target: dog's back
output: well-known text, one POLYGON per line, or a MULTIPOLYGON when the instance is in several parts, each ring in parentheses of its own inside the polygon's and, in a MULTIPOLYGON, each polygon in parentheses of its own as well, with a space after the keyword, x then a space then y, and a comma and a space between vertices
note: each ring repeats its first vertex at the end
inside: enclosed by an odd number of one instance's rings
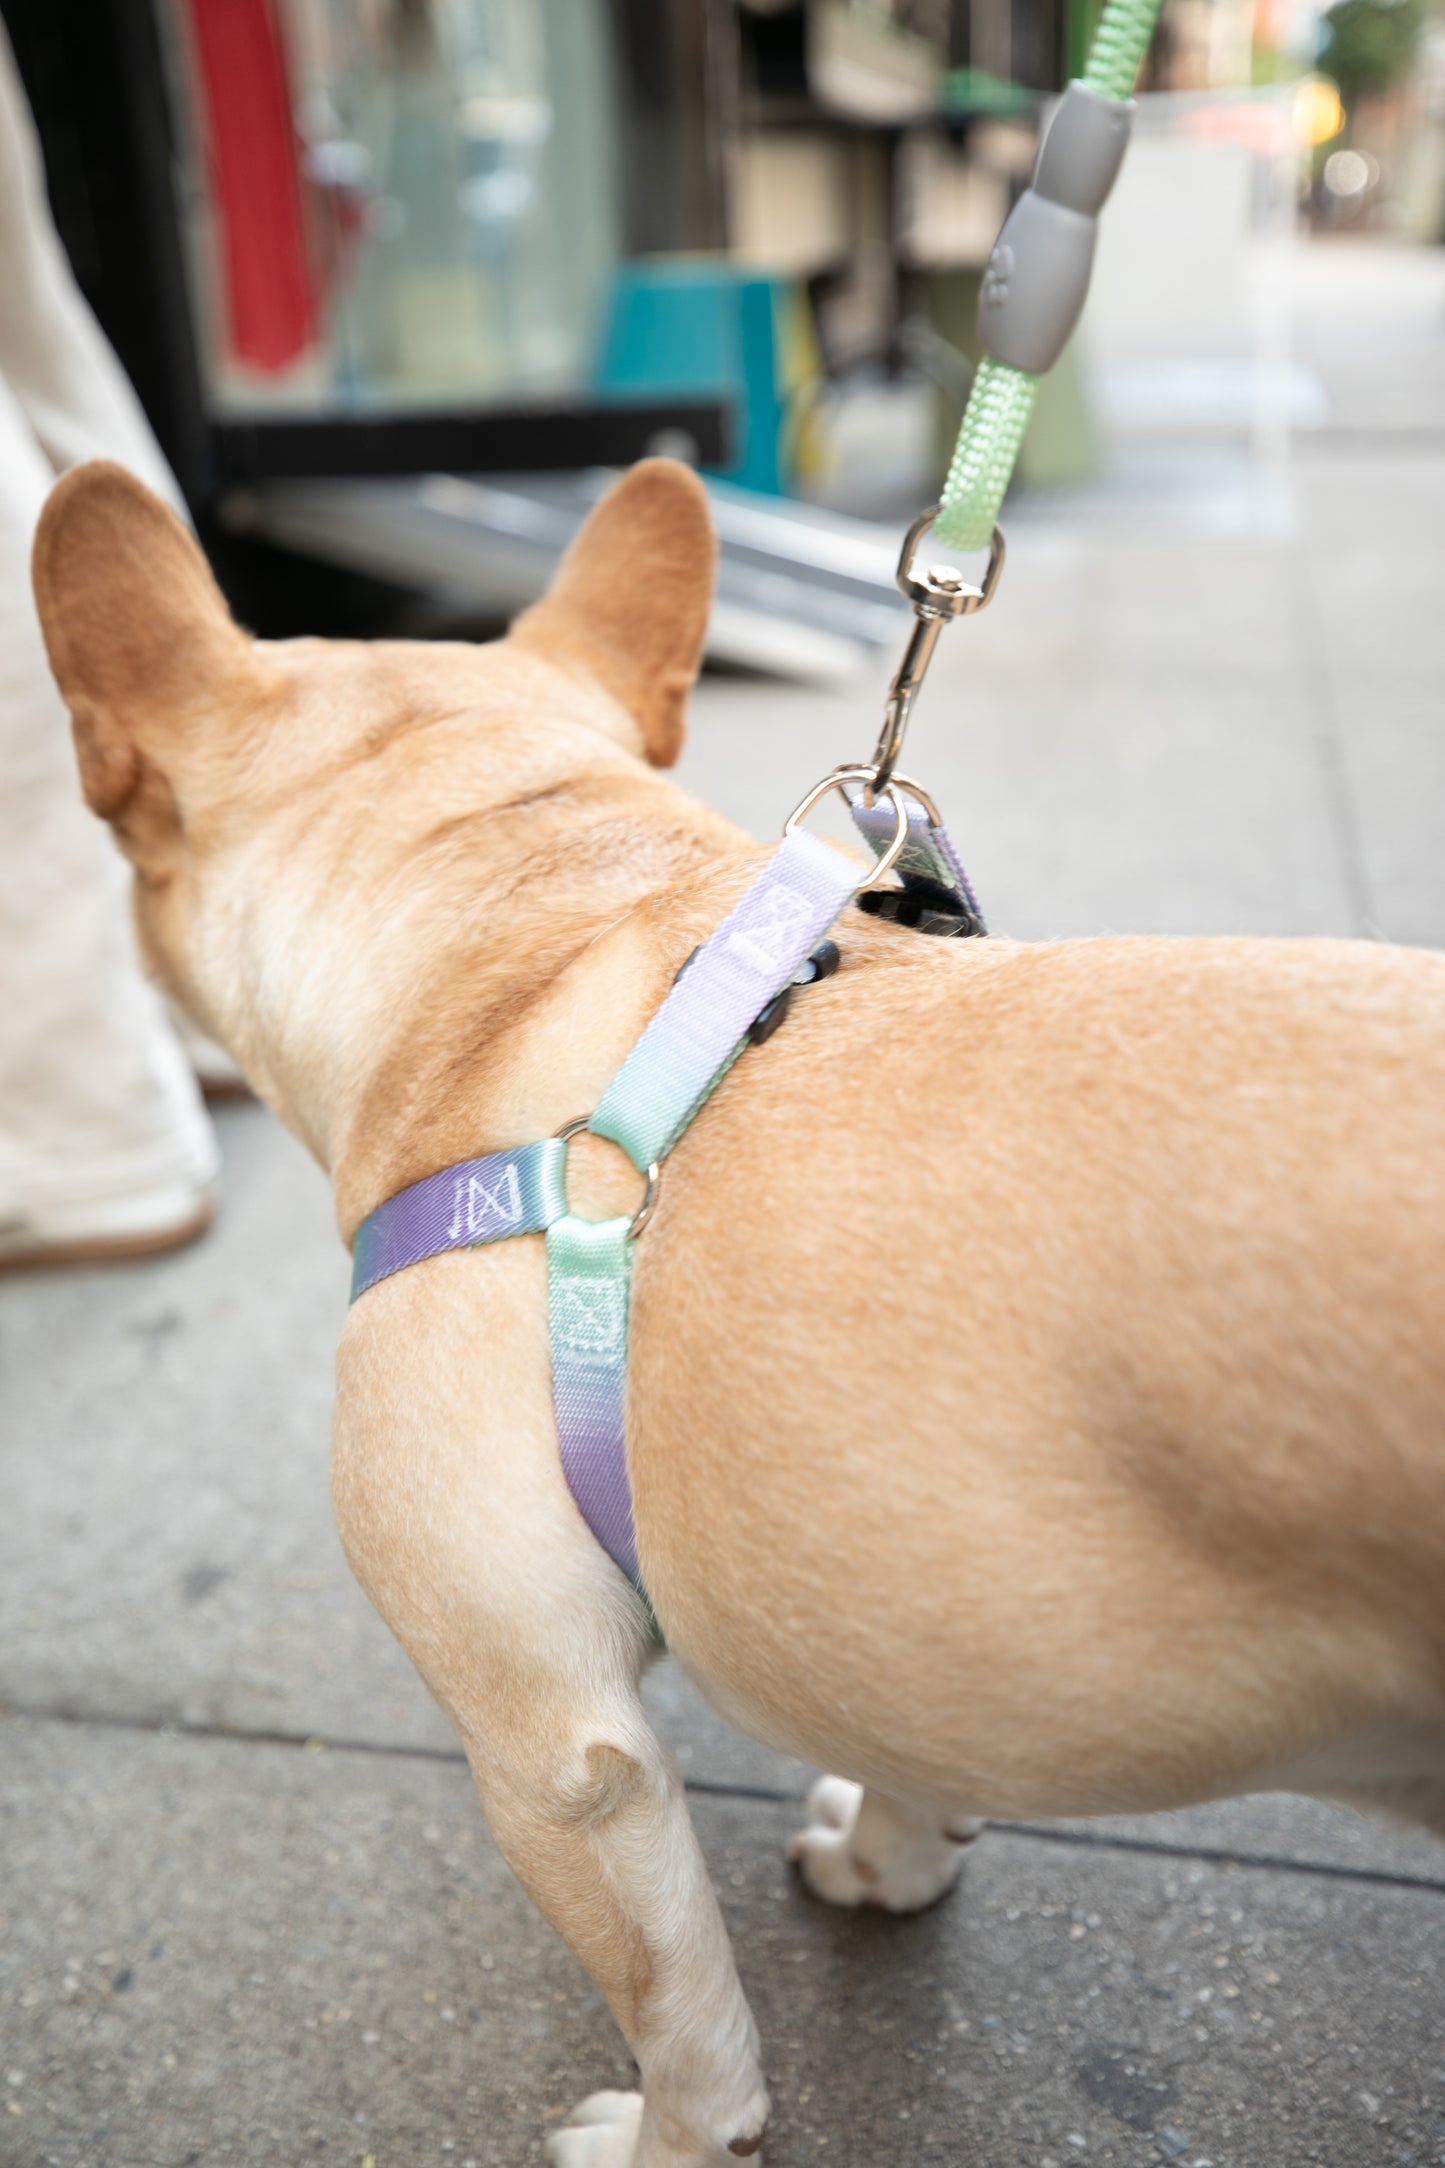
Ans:
POLYGON ((675 1646, 766 1734, 912 1796, 1013 1815, 1153 1807, 1267 1783, 1300 1753, 1382 1723, 1419 1738, 1402 1756, 1423 1779, 1445 1719, 1445 1015, 1445 957, 1340 942, 1100 941, 1047 948, 925 943, 861 927, 844 942, 857 967, 812 993, 763 1059, 745 1064, 669 1169, 667 1202, 638 1269, 634 1463, 643 1554, 675 1646), (803 1653, 779 1660, 773 1623, 782 1611, 803 1653))

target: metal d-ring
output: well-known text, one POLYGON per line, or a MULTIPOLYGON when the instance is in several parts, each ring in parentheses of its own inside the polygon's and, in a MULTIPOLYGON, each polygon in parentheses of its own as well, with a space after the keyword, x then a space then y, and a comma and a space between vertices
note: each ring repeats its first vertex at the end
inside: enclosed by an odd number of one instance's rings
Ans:
POLYGON ((889 781, 892 789, 914 799, 923 809, 931 826, 936 829, 942 825, 942 817, 935 802, 928 791, 916 780, 895 771, 889 781))
POLYGON ((848 802, 842 786, 850 780, 864 784, 870 802, 878 796, 886 796, 893 805, 897 826, 887 848, 878 859, 867 879, 859 883, 855 893, 861 894, 879 886, 896 863, 908 841, 908 811, 898 789, 889 781, 878 789, 876 771, 872 765, 849 765, 835 769, 810 790, 794 809, 784 824, 783 833, 785 837, 793 833, 813 806, 834 789, 848 802))
POLYGON ((932 566, 921 576, 913 569, 920 542, 933 526, 942 508, 939 502, 928 507, 911 522, 905 534, 896 571, 896 583, 907 599, 915 605, 934 609, 944 618, 977 613, 992 601, 1004 568, 1007 547, 1002 529, 995 523, 990 539, 989 556, 981 587, 973 586, 952 566, 932 566))
MULTIPOLYGON (((635 1239, 643 1230, 654 1209, 660 1177, 660 1162, 652 1161, 646 1171, 644 1195, 630 1222, 628 1231, 629 1239, 635 1239)), ((573 1119, 554 1132, 554 1140, 567 1144, 577 1134, 588 1129, 592 1117, 588 1115, 573 1119)), ((565 1165, 564 1161, 564 1193, 565 1189, 565 1165)))

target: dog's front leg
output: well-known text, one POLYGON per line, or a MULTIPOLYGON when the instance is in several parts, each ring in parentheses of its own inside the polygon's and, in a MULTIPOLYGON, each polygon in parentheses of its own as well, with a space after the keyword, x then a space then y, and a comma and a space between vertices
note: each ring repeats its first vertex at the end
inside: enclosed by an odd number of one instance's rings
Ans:
POLYGON ((549 2142, 555 2168, 714 2168, 760 2151, 767 2110, 755 2032, 674 1766, 649 1729, 637 1688, 649 1641, 637 1598, 580 1521, 561 1476, 546 1381, 542 1275, 486 1253, 433 1267, 425 1301, 399 1276, 354 1309, 339 1354, 332 1486, 339 1530, 353 1569, 462 1737, 495 1841, 529 1894, 587 1968, 611 2005, 640 2067, 643 2093, 594 2095, 549 2142), (476 1328, 480 1294, 487 1302, 490 1391, 479 1391, 454 1352, 476 1328))
POLYGON ((548 2142, 554 2168, 709 2168, 760 2152, 768 2111, 754 2025, 739 1984, 725 1930, 689 1819, 679 1774, 650 1732, 632 1683, 612 1679, 599 1699, 596 1650, 571 1683, 557 1678, 556 1651, 550 1651, 546 1722, 530 1736, 489 1737, 469 1749, 492 1835, 531 1898, 572 1947, 606 1996, 641 2068, 642 2092, 594 2094, 548 2142))

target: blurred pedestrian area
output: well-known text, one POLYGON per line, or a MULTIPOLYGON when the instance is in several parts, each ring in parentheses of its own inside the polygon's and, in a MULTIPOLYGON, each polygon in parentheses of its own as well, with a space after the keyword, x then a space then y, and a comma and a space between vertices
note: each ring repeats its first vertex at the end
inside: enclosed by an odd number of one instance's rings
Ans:
MULTIPOLYGON (((4 2168, 518 2167, 583 2094, 633 2079, 603 2000, 517 1887, 486 1834, 460 1747, 348 1572, 332 1526, 326 1463, 333 1352, 349 1281, 324 1179, 272 1116, 244 1096, 212 1107, 222 1154, 220 1216, 198 1245, 147 1261, 19 1274, 0 1281, 0 2139, 4 2168)), ((617 195, 561 207, 588 158, 595 10, 557 77, 546 37, 503 8, 527 92, 486 114, 493 156, 460 173, 423 155, 443 87, 435 51, 416 60, 393 197, 412 187, 411 252, 365 199, 364 122, 383 95, 310 7, 288 11, 310 90, 305 181, 331 218, 330 314, 299 223, 287 286, 244 249, 246 149, 223 118, 221 57, 193 38, 194 120, 174 248, 182 281, 210 247, 183 406, 210 434, 166 441, 163 347, 106 315, 238 612, 265 631, 484 635, 538 589, 607 467, 661 447, 709 468, 725 547, 719 607, 679 772, 682 785, 765 840, 824 770, 870 753, 909 620, 891 577, 903 523, 937 494, 970 370, 967 329, 992 234, 1030 164, 1042 99, 1063 80, 1064 15, 1030 97, 1011 100, 1034 13, 974 3, 975 58, 948 56, 965 128, 916 127, 905 48, 888 78, 895 109, 825 128, 787 75, 790 8, 744 10, 727 257, 685 121, 711 62, 670 6, 667 143, 624 145, 617 195), (556 292, 587 287, 613 268, 585 384, 556 292), (459 279, 451 229, 455 194, 495 244, 470 288, 459 279), (549 400, 572 463, 541 458, 549 400), (506 353, 482 303, 502 295, 515 338, 506 353)), ((1175 73, 1146 95, 1080 336, 1046 390, 1005 517, 1008 565, 992 607, 945 630, 913 721, 906 765, 940 802, 995 933, 1038 941, 1106 933, 1317 935, 1445 946, 1445 29, 1423 16, 1409 72, 1320 107, 1322 66, 1253 83, 1233 9, 1182 2, 1171 14, 1175 73)), ((664 1659, 645 1692, 682 1775, 765 2046, 775 2106, 768 2162, 995 2168, 1425 2168, 1445 2162, 1445 1847, 1340 1809, 1273 1795, 1157 1817, 989 1829, 947 1903, 912 1920, 833 1912, 806 1897, 783 1860, 812 1772, 732 1733, 664 1659)), ((835 87, 863 69, 846 8, 822 9, 835 87)), ((4 9, 21 63, 43 47, 38 11, 4 9)), ((926 9, 881 11, 919 38, 926 9)))

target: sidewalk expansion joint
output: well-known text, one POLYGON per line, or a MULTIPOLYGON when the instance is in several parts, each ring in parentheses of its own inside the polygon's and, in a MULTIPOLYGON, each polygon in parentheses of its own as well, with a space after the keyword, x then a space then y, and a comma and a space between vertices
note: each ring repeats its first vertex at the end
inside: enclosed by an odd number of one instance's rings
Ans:
POLYGON ((1133 1837, 1119 1833, 1059 1828, 1021 1821, 987 1823, 990 1833, 1003 1838, 1018 1837, 1033 1841, 1223 1865, 1445 1895, 1445 1868, 1439 1878, 1341 1863, 1299 1860, 1284 1854, 1241 1853, 1226 1847, 1173 1843, 1167 1840, 1133 1837))
POLYGON ((1366 857, 1363 830, 1336 681, 1329 663, 1323 609, 1311 567, 1303 552, 1296 552, 1289 568, 1291 599, 1306 695, 1311 707, 1311 727, 1317 775, 1335 845, 1343 894, 1353 919, 1355 938, 1383 940, 1366 857))
MULTIPOLYGON (((1439 1878, 1339 1863, 1297 1860, 1283 1854, 1243 1853, 1224 1847, 1134 1837, 1102 1830, 1081 1830, 1034 1823, 989 1821, 986 1826, 994 1837, 1216 1865, 1405 1890, 1422 1891, 1445 1896, 1445 1866, 1439 1878)), ((109 1729, 156 1737, 279 1747, 301 1752, 351 1754, 401 1761, 467 1766, 462 1749, 235 1727, 5 1702, 0 1703, 0 1721, 20 1720, 86 1729, 109 1729)), ((799 1808, 804 1794, 783 1789, 684 1777, 684 1791, 695 1796, 799 1808)))
POLYGON ((1348 425, 1325 425, 1295 432, 1291 449, 1295 457, 1308 459, 1310 455, 1337 452, 1395 455, 1412 458, 1420 454, 1445 453, 1445 427, 1427 423, 1416 424, 1348 425))

